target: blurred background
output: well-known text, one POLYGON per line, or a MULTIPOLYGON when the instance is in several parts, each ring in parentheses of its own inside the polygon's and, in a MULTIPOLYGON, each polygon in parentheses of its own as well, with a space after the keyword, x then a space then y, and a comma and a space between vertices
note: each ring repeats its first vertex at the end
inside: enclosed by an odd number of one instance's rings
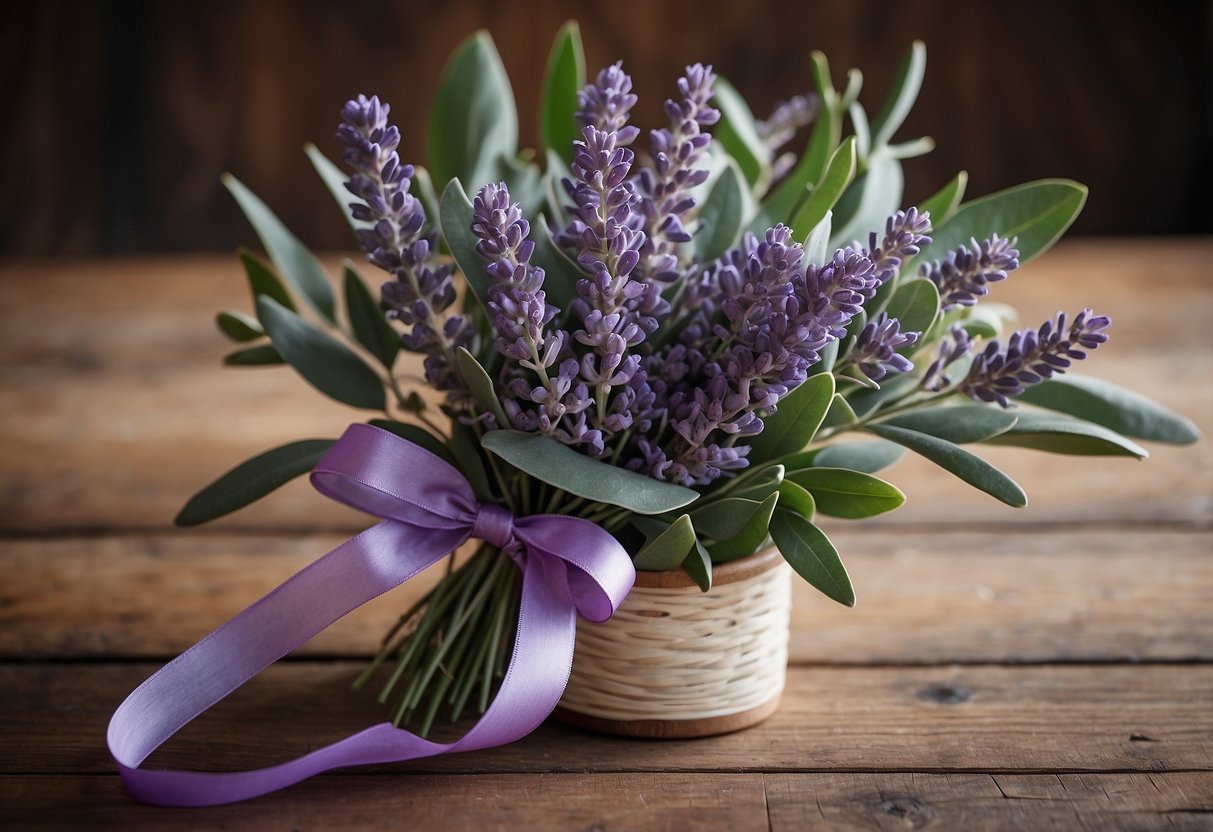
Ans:
POLYGON ((918 105, 898 138, 933 135, 937 150, 907 164, 907 200, 926 197, 965 167, 971 197, 1039 177, 1065 176, 1088 183, 1092 194, 1073 234, 1180 234, 1213 232, 1213 4, 1196 0, 1022 0, 1010 4, 967 0, 788 2, 596 2, 442 0, 438 2, 296 2, 268 0, 42 2, 9 6, 0 35, 0 96, 5 112, 0 138, 0 255, 29 256, 231 250, 254 239, 218 178, 227 169, 242 178, 313 249, 346 249, 353 240, 300 149, 309 140, 336 158, 335 126, 342 101, 361 91, 390 100, 404 132, 403 159, 423 160, 425 119, 445 58, 457 43, 480 26, 491 31, 516 89, 523 144, 536 144, 540 81, 552 37, 564 19, 579 19, 590 71, 621 57, 637 83, 636 123, 653 127, 683 65, 698 60, 710 62, 745 95, 761 119, 777 101, 810 88, 808 53, 825 50, 839 86, 852 65, 865 72, 864 102, 874 111, 912 39, 928 44, 928 73, 918 105))

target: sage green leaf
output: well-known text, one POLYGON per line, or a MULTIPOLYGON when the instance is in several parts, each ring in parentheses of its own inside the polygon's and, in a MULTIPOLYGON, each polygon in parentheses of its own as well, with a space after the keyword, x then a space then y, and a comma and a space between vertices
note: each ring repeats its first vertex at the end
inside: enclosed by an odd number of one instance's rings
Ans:
POLYGON ((533 224, 531 238, 535 245, 531 260, 531 264, 544 269, 544 280, 543 287, 548 301, 562 310, 567 310, 572 301, 577 297, 576 288, 577 282, 585 276, 575 261, 571 258, 555 243, 553 234, 544 215, 540 215, 533 224))
POLYGON ((558 229, 567 226, 569 219, 564 201, 566 197, 561 183, 565 178, 569 178, 571 173, 564 159, 552 149, 545 149, 546 169, 544 176, 545 205, 544 214, 550 225, 555 225, 558 229))
POLYGON ((811 465, 823 467, 844 468, 868 474, 874 474, 896 463, 904 454, 905 449, 898 445, 882 440, 847 442, 833 444, 812 453, 811 465))
POLYGON ((525 473, 580 497, 625 508, 640 514, 659 514, 688 505, 699 497, 698 492, 672 483, 662 482, 643 475, 581 454, 550 437, 511 430, 496 430, 485 433, 480 439, 483 447, 525 473))
POLYGON ((468 183, 483 183, 491 180, 497 157, 514 157, 517 152, 518 129, 516 107, 511 85, 493 41, 487 31, 480 30, 459 45, 444 68, 429 120, 427 150, 430 171, 436 181, 445 182, 457 178, 468 183))
POLYGON ((1005 410, 999 407, 973 404, 928 407, 893 416, 878 423, 907 429, 937 437, 955 444, 965 444, 987 440, 1014 428, 1019 418, 1016 411, 1005 410))
POLYGON ((1086 200, 1088 188, 1071 180, 1047 179, 1021 185, 965 203, 946 223, 937 224, 932 232, 932 242, 902 270, 907 271, 926 259, 938 260, 961 244, 969 245, 972 238, 983 240, 995 232, 1006 238, 1015 237, 1021 265, 1044 252, 1056 242, 1079 214, 1086 200))
POLYGON ((697 533, 714 540, 729 540, 742 533, 753 515, 760 505, 761 500, 730 496, 714 500, 710 504, 697 508, 689 513, 697 533))
POLYGON ((228 366, 265 366, 280 365, 286 363, 284 359, 272 345, 260 345, 234 351, 224 357, 224 364, 228 366))
POLYGON ((791 480, 786 480, 779 484, 779 509, 787 510, 797 514, 807 520, 812 520, 815 514, 816 506, 813 495, 802 486, 791 480))
POLYGON ((331 439, 310 439, 292 442, 265 452, 243 462, 208 485, 190 499, 173 521, 179 526, 195 526, 228 514, 253 503, 296 477, 309 472, 335 441, 331 439))
POLYGON ((450 430, 451 435, 447 445, 450 454, 455 460, 455 464, 470 484, 476 497, 482 501, 492 501, 494 497, 484 459, 473 428, 463 423, 456 418, 451 418, 450 430))
POLYGON ((710 591, 712 584, 712 566, 711 555, 703 545, 696 538, 692 549, 685 559, 682 565, 685 570, 703 592, 710 591))
POLYGON ((889 143, 910 112, 921 89, 926 63, 926 50, 923 42, 915 40, 899 68, 888 96, 881 109, 872 121, 873 146, 878 147, 889 143))
POLYGON ((425 167, 419 165, 414 168, 413 183, 414 187, 411 191, 421 203, 428 222, 437 229, 440 214, 439 199, 429 172, 425 167))
POLYGON ((886 151, 895 158, 901 160, 919 157, 933 151, 936 145, 932 138, 923 136, 917 139, 895 144, 887 145, 886 151))
POLYGON ((258 299, 257 306, 260 322, 283 358, 307 381, 323 393, 337 400, 355 407, 383 411, 386 401, 384 387, 378 375, 347 347, 325 333, 315 328, 294 313, 270 298, 263 296, 258 299))
POLYGON ((858 99, 859 95, 862 90, 864 77, 860 69, 852 68, 847 71, 847 82, 839 100, 840 110, 848 110, 858 99))
POLYGON ((809 521, 790 511, 777 510, 771 520, 770 531, 772 539, 784 558, 801 577, 828 597, 848 607, 855 606, 855 594, 848 575, 835 548, 823 532, 809 521))
POLYGON ((832 209, 853 179, 856 171, 856 137, 848 137, 836 150, 832 156, 821 179, 798 208, 791 224, 791 228, 803 231, 816 229, 820 222, 832 213, 832 209))
POLYGON ((577 105, 577 93, 585 84, 585 60, 579 28, 575 21, 567 21, 558 32, 550 52, 544 77, 541 110, 541 134, 546 147, 557 152, 568 163, 572 161, 572 143, 579 137, 575 120, 577 105))
POLYGON ((223 333, 236 342, 248 342, 263 337, 265 333, 258 322, 254 319, 238 311, 222 311, 216 315, 216 324, 223 333))
POLYGON ((871 137, 869 124, 865 109, 857 102, 851 102, 847 107, 847 111, 850 116, 854 133, 857 154, 859 159, 866 160, 871 152, 871 137))
POLYGON ((356 199, 345 186, 348 176, 334 163, 330 160, 312 143, 306 143, 305 152, 324 184, 339 206, 344 217, 352 229, 357 230, 365 227, 369 224, 355 220, 350 206, 356 199))
POLYGON ((739 535, 727 540, 717 541, 707 546, 713 562, 718 563, 727 562, 751 555, 766 542, 771 518, 780 497, 779 492, 775 491, 762 500, 739 535))
POLYGON ((841 394, 835 393, 825 417, 822 422, 821 428, 835 427, 850 424, 858 421, 858 417, 848 402, 841 394))
POLYGON ((1097 424, 1051 413, 1020 411, 1018 421, 1010 430, 986 440, 990 444, 1017 446, 1059 454, 1093 456, 1129 456, 1141 459, 1148 457, 1148 452, 1131 440, 1097 424))
POLYGON ((853 519, 865 518, 894 510, 904 503, 905 495, 892 484, 871 475, 844 468, 812 467, 789 472, 786 480, 802 487, 811 493, 820 512, 832 516, 853 519))
POLYGON ((454 466, 458 465, 446 445, 429 431, 419 426, 394 420, 380 419, 370 419, 368 424, 390 432, 419 446, 454 466))
POLYGON ((440 222, 442 234, 449 249, 473 294, 484 307, 487 300, 489 283, 484 271, 485 261, 476 250, 477 238, 471 230, 473 211, 472 203, 458 179, 451 179, 445 187, 440 199, 440 222))
POLYGON ((344 265, 344 289, 346 309, 352 331, 357 341, 379 360, 389 372, 401 347, 401 337, 390 325, 380 304, 373 298, 362 279, 349 262, 344 265))
POLYGON ((687 514, 683 514, 659 533, 650 537, 633 559, 635 569, 649 571, 666 571, 676 569, 681 566, 694 546, 696 539, 696 535, 691 519, 687 514))
POLYGON ((904 185, 901 162, 888 153, 877 149, 869 157, 867 170, 859 174, 836 204, 834 210, 834 224, 836 229, 831 242, 831 248, 839 248, 857 241, 865 244, 871 231, 882 231, 888 217, 899 209, 904 185))
POLYGON ((860 419, 870 418, 885 406, 898 401, 902 397, 910 393, 917 387, 918 379, 911 375, 898 375, 891 379, 885 378, 880 389, 860 389, 847 395, 847 400, 854 414, 860 419))
POLYGON ((967 310, 966 316, 958 324, 971 336, 986 338, 997 338, 1001 333, 1005 324, 1015 319, 1015 311, 1010 307, 1002 304, 990 303, 984 303, 967 310))
POLYGON ((886 310, 889 317, 899 320, 901 332, 927 333, 940 311, 940 297, 937 287, 930 279, 915 278, 899 284, 891 296, 886 310))
POLYGON ((709 263, 731 248, 738 240, 743 227, 749 191, 743 175, 737 164, 729 157, 723 172, 716 179, 697 217, 698 225, 693 241, 696 263, 709 263))
POLYGON ((804 263, 821 266, 832 259, 832 251, 828 247, 832 226, 832 211, 826 211, 825 215, 810 231, 804 243, 804 263))
POLYGON ((948 471, 978 489, 1013 507, 1024 507, 1027 503, 1027 498, 1022 489, 1009 477, 982 459, 945 440, 915 431, 889 425, 876 424, 867 426, 869 430, 882 438, 901 444, 948 471))
POLYGON ((748 458, 751 465, 775 459, 801 450, 811 441, 831 404, 834 394, 834 377, 829 373, 811 376, 781 399, 777 411, 766 419, 763 431, 750 439, 751 450, 748 458))
POLYGON ((1097 378, 1069 373, 1027 388, 1017 399, 1037 406, 1071 415, 1102 426, 1122 435, 1134 438, 1171 444, 1185 445, 1195 443, 1202 435, 1194 423, 1186 417, 1140 394, 1097 378))
POLYGON ((335 322, 333 291, 323 268, 313 254, 290 232, 264 203, 235 177, 225 173, 222 177, 222 181, 239 205, 260 239, 276 269, 308 302, 318 314, 328 322, 335 322))
POLYGON ((966 171, 961 171, 938 192, 917 205, 919 211, 929 213, 933 227, 941 226, 953 216, 960 205, 967 187, 968 175, 966 171))
POLYGON ((496 158, 490 180, 494 182, 505 181, 512 201, 519 202, 524 216, 534 216, 542 209, 546 196, 542 172, 536 163, 521 158, 500 156, 496 158))
POLYGON ((253 252, 243 247, 237 251, 246 273, 254 306, 258 297, 263 295, 271 298, 286 308, 295 311, 296 307, 292 298, 276 274, 253 252))
POLYGON ((746 480, 739 484, 736 490, 728 492, 730 496, 746 498, 761 501, 777 490, 784 477, 785 467, 781 464, 770 464, 761 469, 754 469, 754 474, 746 480))
POLYGON ((713 132, 713 138, 736 162, 751 188, 756 187, 770 172, 770 152, 758 134, 754 117, 748 105, 738 91, 722 77, 718 77, 715 85, 713 103, 720 111, 721 117, 713 132))
POLYGON ((467 349, 461 346, 457 348, 455 357, 457 369, 476 404, 482 412, 493 414, 498 425, 507 426, 509 422, 501 406, 492 380, 487 372, 467 349))

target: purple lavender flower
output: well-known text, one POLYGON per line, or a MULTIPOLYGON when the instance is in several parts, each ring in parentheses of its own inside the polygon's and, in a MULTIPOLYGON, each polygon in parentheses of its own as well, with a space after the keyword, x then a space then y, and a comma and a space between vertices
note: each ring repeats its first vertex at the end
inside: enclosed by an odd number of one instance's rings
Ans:
POLYGON ((900 322, 883 312, 861 330, 847 360, 872 381, 878 381, 890 373, 904 373, 913 369, 913 363, 897 352, 900 348, 916 343, 922 333, 914 332, 900 333, 900 322))
POLYGON ((944 260, 922 265, 921 273, 938 286, 945 309, 961 306, 973 306, 979 297, 988 294, 988 284, 1006 279, 1008 273, 1019 267, 1019 252, 1014 247, 1015 241, 1006 239, 994 234, 979 244, 975 238, 971 240, 971 249, 963 243, 948 254, 944 260))
MULTIPOLYGON (((812 123, 816 118, 820 109, 820 100, 816 93, 811 92, 804 95, 797 95, 788 100, 777 103, 767 120, 756 122, 757 132, 771 154, 775 154, 794 137, 797 130, 812 123)), ((796 154, 790 152, 781 154, 772 162, 771 181, 777 181, 787 173, 796 163, 796 154)))
POLYGON ((705 167, 699 167, 712 138, 702 129, 719 121, 720 111, 708 106, 716 77, 710 66, 695 64, 686 68, 686 74, 678 80, 680 101, 667 100, 664 107, 671 126, 651 132, 653 167, 641 170, 638 181, 646 237, 637 271, 637 279, 665 284, 673 283, 681 277, 683 266, 679 254, 680 245, 691 241, 691 236, 684 224, 687 214, 695 203, 689 192, 707 180, 710 171, 705 167))
POLYGON ((972 343, 970 336, 961 326, 953 326, 949 336, 945 336, 939 343, 938 356, 923 375, 919 383, 920 387, 926 390, 937 392, 950 385, 952 381, 946 373, 946 369, 970 354, 972 343))
POLYGON ((471 344, 473 329, 461 315, 442 316, 455 299, 450 267, 433 260, 435 234, 424 232, 426 217, 420 202, 409 193, 414 167, 401 164, 397 151, 401 134, 396 126, 386 123, 390 108, 376 97, 360 96, 344 105, 337 137, 344 146, 343 158, 354 171, 345 187, 359 200, 350 204, 354 218, 370 225, 357 231, 359 242, 369 261, 397 278, 383 285, 381 294, 390 316, 413 328, 402 339, 409 349, 423 353, 426 379, 439 390, 456 390, 462 386, 452 361, 455 348, 471 344))
POLYGON ((1047 321, 1037 330, 1020 330, 1010 336, 1005 351, 997 340, 991 341, 982 353, 976 356, 967 376, 959 389, 976 400, 997 403, 1005 408, 1011 406, 1010 399, 1022 393, 1025 388, 1064 372, 1072 362, 1086 357, 1086 350, 1093 350, 1108 339, 1105 332, 1111 321, 1107 316, 1094 316, 1090 309, 1083 309, 1067 329, 1065 314, 1059 312, 1055 319, 1047 321))
POLYGON ((622 60, 599 71, 595 82, 578 91, 578 109, 575 116, 577 122, 582 128, 591 126, 603 132, 616 133, 616 145, 629 146, 639 134, 639 128, 628 125, 630 110, 637 103, 637 96, 632 93, 632 78, 622 70, 622 60))
POLYGON ((869 256, 875 265, 875 277, 878 285, 884 284, 895 277, 906 260, 919 253, 921 247, 930 243, 931 222, 928 213, 920 213, 915 206, 906 210, 897 212, 887 220, 883 239, 878 247, 876 231, 870 234, 869 256))

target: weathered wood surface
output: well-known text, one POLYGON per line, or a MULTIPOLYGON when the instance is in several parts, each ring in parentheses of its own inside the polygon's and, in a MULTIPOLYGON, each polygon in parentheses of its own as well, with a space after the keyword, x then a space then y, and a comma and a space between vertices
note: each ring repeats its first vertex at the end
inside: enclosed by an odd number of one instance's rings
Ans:
MULTIPOLYGON (((876 522, 828 524, 857 585, 859 606, 845 611, 798 584, 793 619, 789 686, 777 715, 741 734, 696 741, 646 742, 591 736, 554 723, 508 748, 321 777, 282 794, 216 810, 167 812, 136 805, 123 793, 103 745, 104 726, 117 703, 153 669, 367 522, 298 484, 212 528, 183 532, 168 527, 182 500, 208 479, 253 452, 299 436, 336 436, 351 414, 305 387, 288 369, 231 371, 218 366, 226 345, 210 323, 215 308, 246 305, 241 277, 232 258, 0 265, 0 676, 0 828, 300 828, 405 826, 418 829, 1208 829, 1213 823, 1213 447, 1157 448, 1149 462, 1063 458, 999 448, 982 452, 1022 481, 1035 503, 1021 513, 1006 509, 921 462, 906 459, 889 473, 911 498, 906 508, 876 522)), ((1091 360, 1089 370, 1176 406, 1213 433, 1213 296, 1207 289, 1213 243, 1188 241, 1090 241, 1064 246, 996 291, 1034 320, 1090 304, 1114 316, 1114 341, 1091 360)), ((224 769, 279 761, 384 718, 372 695, 347 689, 384 628, 426 586, 424 577, 350 615, 183 731, 152 762, 224 769)))

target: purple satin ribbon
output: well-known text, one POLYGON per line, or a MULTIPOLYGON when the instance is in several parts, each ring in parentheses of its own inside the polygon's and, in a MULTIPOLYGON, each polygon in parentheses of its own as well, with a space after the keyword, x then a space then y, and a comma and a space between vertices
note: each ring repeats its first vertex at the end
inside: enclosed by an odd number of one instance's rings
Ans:
POLYGON ((272 792, 332 768, 401 761, 506 744, 533 731, 555 707, 566 685, 571 667, 577 612, 594 623, 607 620, 629 592, 636 574, 628 554, 611 535, 585 519, 553 515, 516 518, 499 506, 478 503, 465 477, 449 464, 407 440, 369 425, 352 424, 310 475, 314 486, 331 498, 386 519, 323 556, 180 655, 140 685, 116 710, 107 732, 109 748, 129 792, 139 800, 159 805, 198 806, 230 803, 272 792), (495 699, 479 722, 456 743, 435 743, 384 722, 278 766, 246 771, 214 772, 140 769, 141 762, 182 727, 262 670, 350 611, 403 582, 455 550, 472 537, 509 551, 523 570, 520 613, 512 657, 495 699))

